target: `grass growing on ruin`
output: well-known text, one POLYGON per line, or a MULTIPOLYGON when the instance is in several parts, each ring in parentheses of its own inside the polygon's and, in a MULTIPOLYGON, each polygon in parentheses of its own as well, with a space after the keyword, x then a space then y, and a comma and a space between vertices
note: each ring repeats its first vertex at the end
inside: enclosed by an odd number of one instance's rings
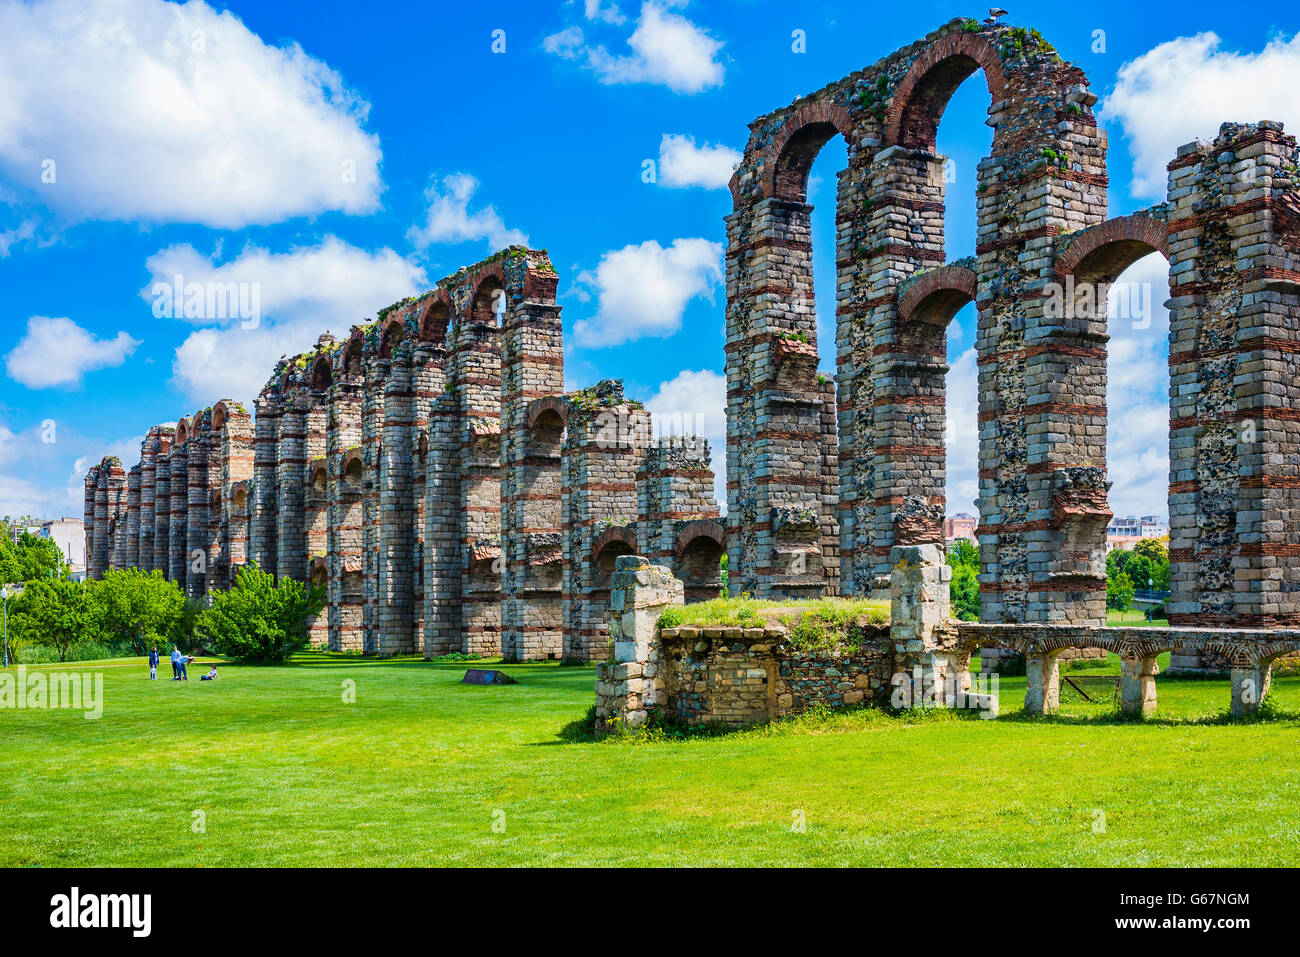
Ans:
POLYGON ((827 598, 804 600, 762 600, 745 597, 720 597, 707 601, 671 608, 661 615, 660 624, 666 627, 689 625, 708 627, 760 627, 767 621, 778 621, 792 626, 804 619, 815 619, 825 623, 842 625, 859 620, 882 625, 889 621, 890 606, 888 601, 842 598, 827 598))
MULTIPOLYGON (((592 704, 593 668, 546 664, 500 666, 520 682, 509 687, 461 685, 466 664, 387 661, 314 653, 281 667, 222 666, 218 683, 150 681, 139 658, 66 666, 104 674, 104 714, 97 722, 70 711, 0 710, 0 865, 317 866, 372 865, 1051 865, 1290 865, 1300 851, 1300 771, 1294 748, 1300 726, 1300 676, 1275 679, 1271 723, 1228 720, 1228 681, 1157 679, 1160 716, 1147 722, 1122 721, 1106 703, 1065 702, 1058 718, 1023 717, 1024 677, 1000 680, 1001 717, 992 721, 949 713, 887 715, 869 708, 807 715, 771 726, 713 737, 647 742, 569 743, 560 734, 592 704)), ((1088 672, 1118 670, 1113 657, 1088 672)))

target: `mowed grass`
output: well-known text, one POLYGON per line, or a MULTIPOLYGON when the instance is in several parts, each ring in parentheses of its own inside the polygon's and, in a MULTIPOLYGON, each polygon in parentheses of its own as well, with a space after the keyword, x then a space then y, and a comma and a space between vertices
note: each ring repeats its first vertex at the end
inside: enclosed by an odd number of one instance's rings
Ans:
MULTIPOLYGON (((869 709, 798 719, 762 730, 657 742, 570 742, 559 735, 592 704, 593 669, 544 664, 503 666, 520 683, 502 687, 461 685, 465 665, 305 655, 285 667, 222 667, 218 683, 149 681, 142 661, 121 660, 68 667, 104 673, 105 708, 98 722, 71 711, 0 710, 0 864, 201 866, 496 865, 1291 865, 1300 850, 1300 677, 1278 677, 1273 696, 1282 718, 1240 724, 1227 719, 1228 681, 1159 679, 1162 718, 1138 724, 1117 720, 1108 705, 1067 704, 1056 719, 1022 717, 1024 677, 1001 680, 1002 717, 992 721, 946 714, 894 717, 869 709), (356 703, 344 704, 345 682, 354 682, 356 703)), ((1087 674, 1118 670, 1114 658, 1087 674)))

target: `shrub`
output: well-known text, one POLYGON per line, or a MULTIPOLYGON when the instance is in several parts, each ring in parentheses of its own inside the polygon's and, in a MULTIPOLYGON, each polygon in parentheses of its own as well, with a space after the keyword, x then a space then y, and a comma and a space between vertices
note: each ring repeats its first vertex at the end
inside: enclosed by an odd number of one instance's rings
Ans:
POLYGON ((211 605, 197 616, 194 636, 219 654, 242 661, 264 663, 282 662, 309 642, 308 621, 325 607, 325 592, 323 586, 306 584, 284 577, 277 583, 272 575, 251 564, 241 569, 234 585, 228 592, 213 592, 211 605))

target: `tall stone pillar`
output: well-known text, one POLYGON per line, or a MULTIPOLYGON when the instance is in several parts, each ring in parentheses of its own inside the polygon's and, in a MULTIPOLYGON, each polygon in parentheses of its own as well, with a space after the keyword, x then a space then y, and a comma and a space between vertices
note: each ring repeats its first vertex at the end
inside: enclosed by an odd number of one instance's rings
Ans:
POLYGON ((161 572, 164 577, 170 578, 170 528, 171 496, 170 475, 172 443, 174 433, 166 436, 161 442, 158 454, 155 461, 155 490, 153 556, 153 568, 161 572))
MULTIPOLYGON (((1295 416, 1300 404, 1300 294, 1300 198, 1296 182, 1297 142, 1276 122, 1224 124, 1213 142, 1187 144, 1169 166, 1170 316, 1170 524, 1171 596, 1168 606, 1171 625, 1295 626, 1300 623, 1300 428, 1295 416)), ((1179 666, 1212 665, 1180 649, 1179 666)))
POLYGON ((413 653, 414 649, 413 618, 414 571, 413 567, 414 517, 411 434, 413 391, 411 363, 412 347, 409 339, 397 346, 392 355, 390 369, 385 381, 379 478, 378 653, 385 656, 413 653))
POLYGON ((279 460, 279 420, 282 407, 280 384, 284 369, 284 362, 277 365, 275 374, 262 391, 255 403, 255 428, 253 474, 253 497, 250 520, 250 556, 263 572, 276 574, 278 553, 277 531, 279 460))

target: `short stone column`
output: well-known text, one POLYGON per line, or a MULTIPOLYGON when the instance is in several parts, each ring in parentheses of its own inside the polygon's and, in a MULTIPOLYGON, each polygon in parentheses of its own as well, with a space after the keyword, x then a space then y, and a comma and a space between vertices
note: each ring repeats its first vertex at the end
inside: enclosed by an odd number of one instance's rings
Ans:
POLYGON ((598 664, 596 682, 596 731, 602 734, 617 722, 634 729, 644 724, 650 710, 657 706, 664 687, 660 657, 659 618, 666 609, 684 604, 684 586, 667 567, 654 565, 642 556, 624 555, 617 558, 615 571, 611 579, 609 628, 614 660, 598 664))
POLYGON ((1233 666, 1231 670, 1231 686, 1232 690, 1231 713, 1233 717, 1244 717, 1256 714, 1271 685, 1271 662, 1244 666, 1233 666))
POLYGON ((1155 712, 1157 699, 1155 676, 1159 671, 1155 657, 1148 658, 1123 658, 1121 664, 1120 707, 1124 714, 1136 717, 1144 717, 1155 712))
MULTIPOLYGON (((970 689, 969 655, 962 655, 957 647, 957 631, 950 617, 950 584, 953 570, 946 564, 944 551, 936 544, 893 546, 890 553, 892 568, 890 578, 891 622, 890 635, 893 646, 896 674, 913 675, 913 686, 918 675, 924 687, 944 688, 943 698, 954 697, 950 692, 966 692, 970 689)), ((913 687, 913 699, 923 689, 913 687)))
POLYGON ((1044 652, 1030 651, 1025 654, 1027 683, 1024 710, 1031 714, 1046 714, 1055 712, 1059 707, 1059 651, 1044 652))

